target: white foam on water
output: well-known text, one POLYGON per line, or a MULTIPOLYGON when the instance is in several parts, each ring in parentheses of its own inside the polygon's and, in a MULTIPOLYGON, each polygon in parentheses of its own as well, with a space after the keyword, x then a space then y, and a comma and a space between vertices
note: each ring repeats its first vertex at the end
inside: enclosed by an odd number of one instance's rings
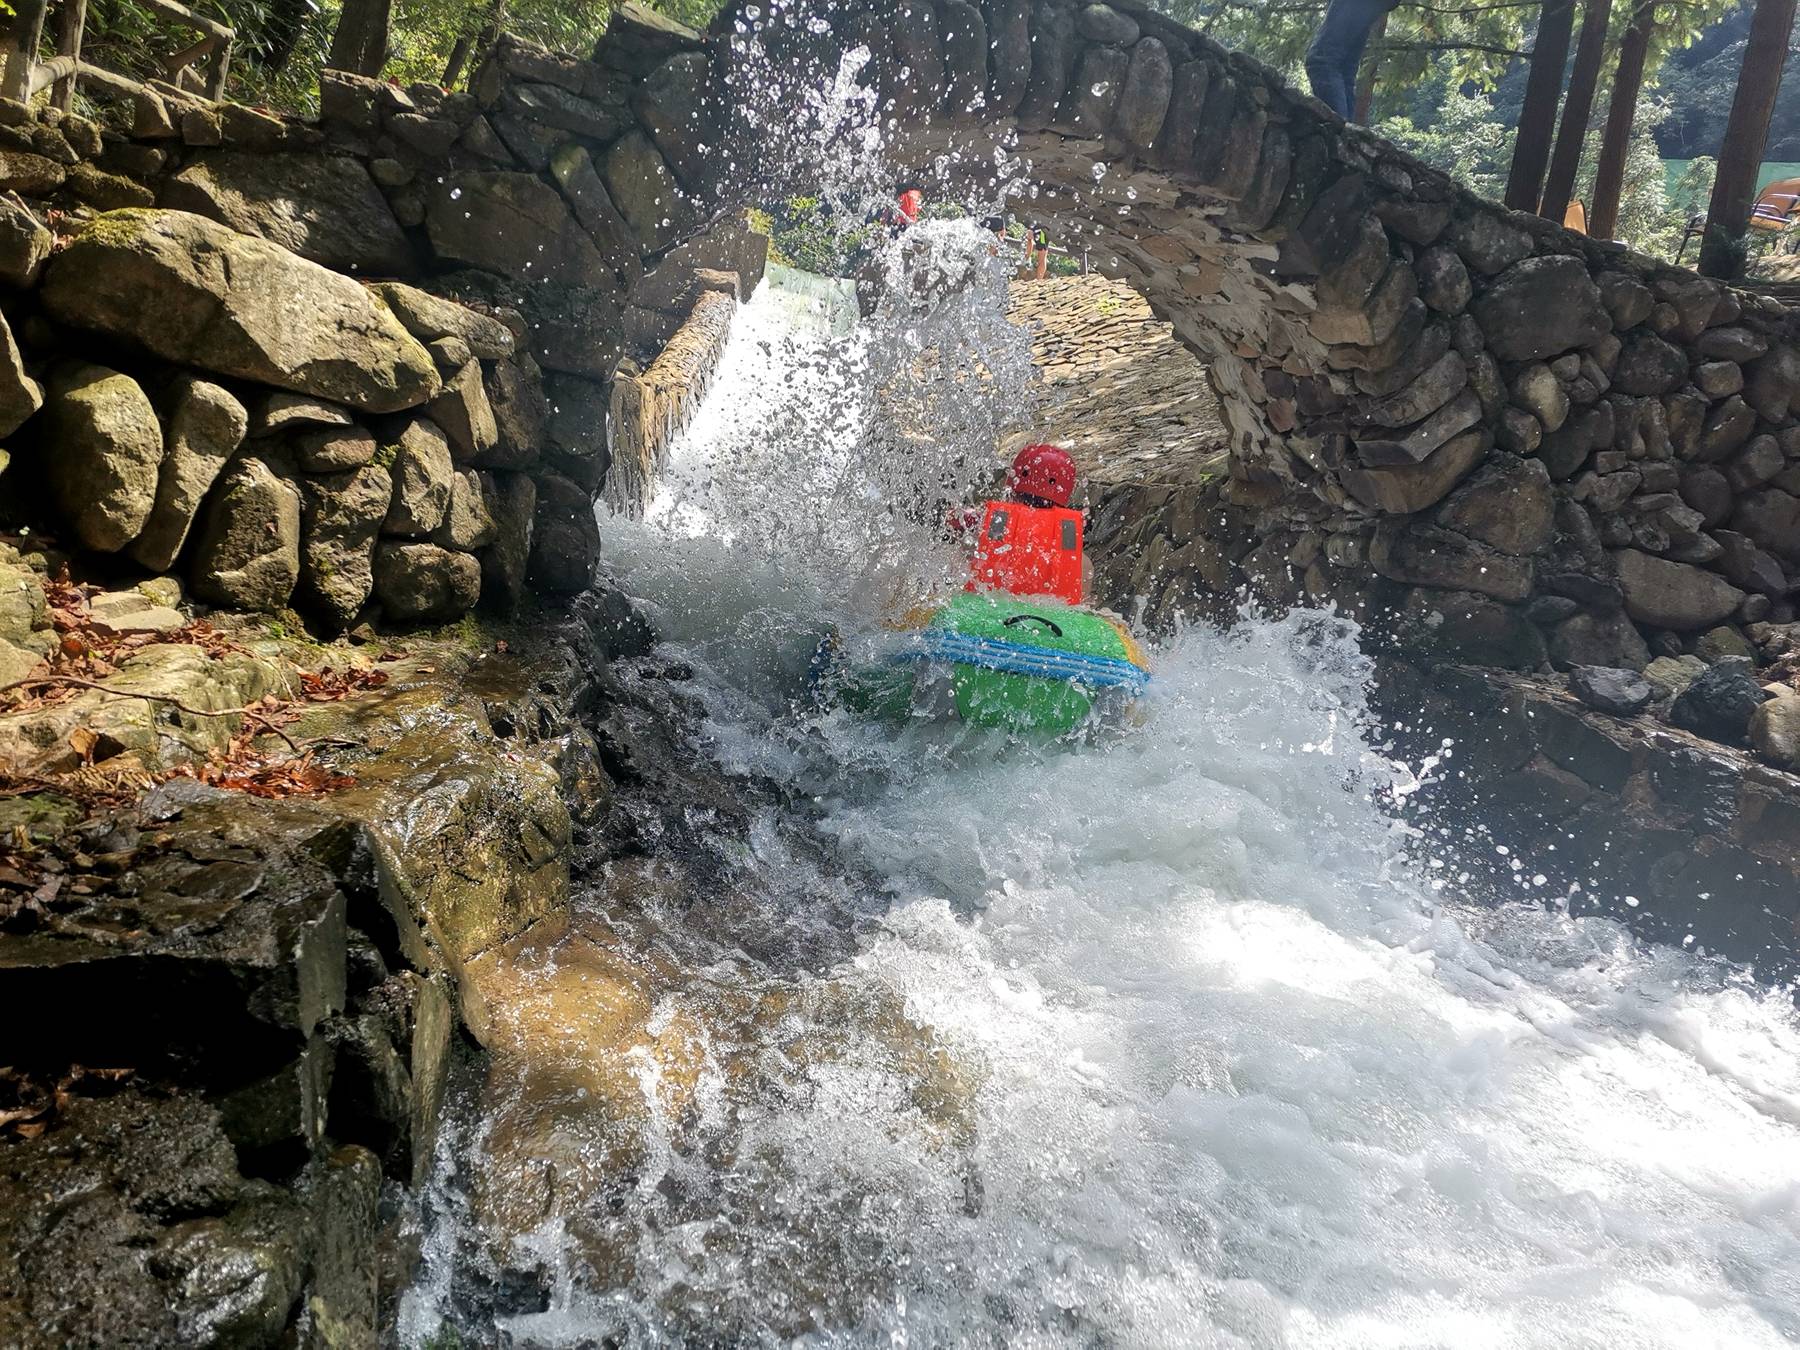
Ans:
MULTIPOLYGON (((907 495, 893 475, 954 484, 967 443, 899 460, 870 451, 871 372, 903 365, 871 348, 910 337, 866 328, 847 340, 767 288, 742 311, 714 389, 645 519, 602 521, 616 580, 648 603, 674 649, 697 665, 711 752, 730 768, 772 774, 813 799, 839 856, 886 891, 887 915, 838 978, 893 993, 971 1071, 973 1131, 948 1140, 888 1067, 851 1058, 811 1068, 808 1092, 734 1108, 735 1157, 709 1221, 666 1227, 646 1211, 636 1285, 572 1298, 528 1328, 549 1343, 606 1325, 641 1343, 681 1338, 710 1323, 736 1341, 834 1344, 1387 1347, 1756 1347, 1800 1340, 1800 1031, 1788 991, 1765 991, 1715 963, 1637 943, 1615 924, 1524 904, 1481 909, 1416 872, 1378 798, 1406 774, 1369 749, 1365 664, 1349 626, 1319 614, 1181 635, 1155 651, 1156 681, 1141 725, 1080 745, 1023 746, 922 722, 895 731, 794 705, 810 643, 824 622, 854 624, 873 594, 871 554, 938 549, 927 526, 884 509, 907 495), (814 1288, 810 1256, 835 1244, 834 1269, 880 1269, 866 1296, 814 1288)), ((933 341, 996 342, 997 289, 984 283, 951 299, 933 341)), ((955 563, 880 556, 915 582, 955 563)))

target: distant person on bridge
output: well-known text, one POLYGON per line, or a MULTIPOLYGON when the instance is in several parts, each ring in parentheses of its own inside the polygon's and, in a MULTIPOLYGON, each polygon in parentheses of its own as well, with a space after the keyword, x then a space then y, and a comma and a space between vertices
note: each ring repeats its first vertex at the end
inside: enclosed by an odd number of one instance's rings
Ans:
POLYGON ((1046 280, 1049 256, 1048 232, 1040 226, 1034 226, 1026 231, 1026 248, 1028 264, 1032 269, 1036 280, 1046 280))
POLYGON ((1358 73, 1370 33, 1397 4, 1399 0, 1329 0, 1325 15, 1305 58, 1305 67, 1314 95, 1348 121, 1354 114, 1358 73))

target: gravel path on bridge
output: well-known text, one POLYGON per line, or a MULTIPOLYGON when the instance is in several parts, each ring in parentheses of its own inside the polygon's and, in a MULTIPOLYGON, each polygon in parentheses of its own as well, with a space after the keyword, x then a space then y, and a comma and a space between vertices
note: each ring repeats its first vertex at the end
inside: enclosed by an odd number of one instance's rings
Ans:
POLYGON ((1203 365, 1174 339, 1170 325, 1158 319, 1129 283, 1092 275, 1015 281, 1010 291, 1009 318, 1034 330, 1033 351, 1040 401, 1034 421, 1011 432, 1001 446, 1007 454, 1036 439, 1068 445, 1089 482, 1186 483, 1223 468, 1227 434, 1203 365))

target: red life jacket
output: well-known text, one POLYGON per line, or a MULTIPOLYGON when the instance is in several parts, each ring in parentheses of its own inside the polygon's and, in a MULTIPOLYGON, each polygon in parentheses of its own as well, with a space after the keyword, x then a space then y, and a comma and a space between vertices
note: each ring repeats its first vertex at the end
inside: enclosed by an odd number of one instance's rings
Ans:
POLYGON ((986 502, 967 590, 999 589, 1022 597, 1049 596, 1073 605, 1082 603, 1082 514, 1068 508, 1038 508, 1015 502, 986 502))

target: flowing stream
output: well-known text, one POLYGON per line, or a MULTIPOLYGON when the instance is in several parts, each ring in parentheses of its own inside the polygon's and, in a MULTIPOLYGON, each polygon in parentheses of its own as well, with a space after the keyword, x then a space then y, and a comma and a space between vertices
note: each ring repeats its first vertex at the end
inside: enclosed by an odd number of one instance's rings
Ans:
MULTIPOLYGON (((957 564, 930 526, 944 501, 979 491, 997 423, 1025 412, 1023 343, 1001 318, 1002 270, 967 226, 922 232, 907 265, 962 279, 925 308, 856 327, 828 287, 774 277, 741 312, 715 386, 644 512, 602 519, 614 579, 652 613, 697 719, 687 750, 749 795, 732 874, 753 897, 702 941, 663 908, 659 938, 698 968, 665 984, 640 1040, 692 1016, 704 1066, 679 1121, 663 1108, 655 1057, 635 1062, 646 1109, 630 1184, 607 1198, 611 1266, 596 1258, 573 1202, 512 1243, 549 1259, 548 1299, 464 1334, 516 1345, 644 1344, 1377 1347, 1757 1347, 1800 1342, 1800 1031, 1792 1001, 1711 960, 1637 943, 1611 920, 1571 918, 1539 895, 1496 907, 1465 901, 1448 869, 1418 856, 1381 802, 1428 769, 1386 761, 1363 700, 1369 671, 1350 626, 1325 614, 1183 632, 1153 649, 1156 679, 1140 724, 1065 744, 1012 743, 923 718, 901 729, 862 724, 805 700, 806 659, 827 625, 853 638, 897 598, 947 583, 957 564), (757 944, 811 918, 842 942, 786 969, 757 944), (757 1017, 723 1017, 732 989, 755 991, 757 1017)), ((446 1200, 404 1325, 420 1338, 442 1325, 464 1214, 446 1200)), ((479 1118, 445 1147, 445 1193, 496 1162, 479 1118)), ((602 890, 586 903, 616 919, 622 904, 602 890)))

